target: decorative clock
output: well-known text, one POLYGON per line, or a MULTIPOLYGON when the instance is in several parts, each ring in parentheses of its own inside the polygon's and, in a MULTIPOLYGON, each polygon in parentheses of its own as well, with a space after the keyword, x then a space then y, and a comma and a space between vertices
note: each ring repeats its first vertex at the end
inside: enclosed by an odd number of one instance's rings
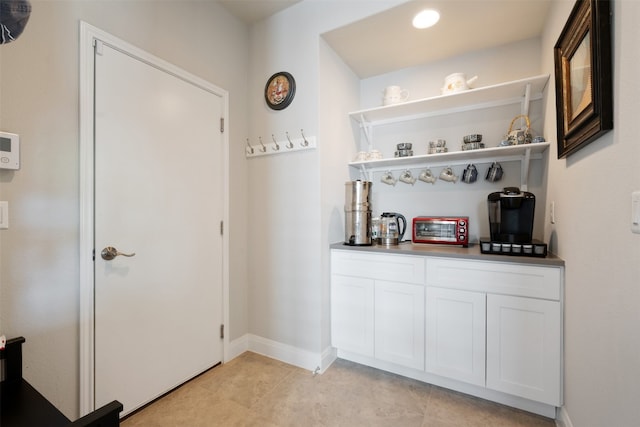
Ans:
POLYGON ((264 94, 267 105, 274 110, 282 110, 290 105, 295 95, 295 88, 296 90, 295 80, 291 74, 287 72, 279 72, 272 75, 268 80, 266 84, 264 94))

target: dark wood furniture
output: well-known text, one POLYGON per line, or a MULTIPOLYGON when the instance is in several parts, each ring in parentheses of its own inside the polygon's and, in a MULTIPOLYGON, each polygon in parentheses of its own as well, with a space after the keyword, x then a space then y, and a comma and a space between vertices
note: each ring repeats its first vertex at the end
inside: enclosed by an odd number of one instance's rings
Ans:
POLYGON ((0 351, 0 360, 3 376, 0 385, 0 427, 40 427, 44 426, 51 427, 112 427, 119 426, 119 414, 124 407, 119 401, 114 401, 79 419, 72 422, 25 380, 22 377, 22 344, 26 341, 22 336, 8 340, 4 349, 0 351))

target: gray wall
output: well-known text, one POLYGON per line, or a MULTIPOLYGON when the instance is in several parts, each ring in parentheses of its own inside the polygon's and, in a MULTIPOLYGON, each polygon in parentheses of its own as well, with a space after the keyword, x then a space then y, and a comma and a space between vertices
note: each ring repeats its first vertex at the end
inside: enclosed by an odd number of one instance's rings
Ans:
POLYGON ((248 28, 215 3, 192 1, 141 2, 137 1, 32 1, 33 11, 25 31, 17 41, 0 47, 0 129, 21 134, 22 152, 22 169, 16 172, 0 170, 0 200, 9 200, 10 229, 0 231, 1 256, 0 277, 0 329, 7 336, 26 336, 24 356, 24 376, 71 419, 78 415, 79 281, 78 231, 79 227, 78 84, 79 21, 83 20, 219 86, 230 91, 230 156, 231 184, 230 265, 231 338, 245 334, 248 327, 246 304, 246 267, 243 261, 246 245, 247 186, 243 145, 234 143, 247 132, 248 28))
MULTIPOLYGON (((553 249, 566 261, 565 352, 565 405, 572 424, 576 426, 636 426, 640 417, 638 398, 640 391, 640 336, 638 329, 640 318, 640 235, 631 233, 631 192, 640 190, 640 147, 637 136, 640 90, 637 80, 640 70, 640 57, 636 54, 640 33, 637 19, 640 15, 640 2, 633 0, 611 1, 613 9, 613 35, 614 129, 567 159, 557 160, 557 150, 553 149, 550 157, 547 201, 555 201, 556 225, 546 222, 545 237, 553 243, 553 249)), ((544 71, 553 73, 553 48, 573 6, 573 1, 554 1, 544 34, 541 53, 544 71)), ((547 99, 546 132, 551 135, 555 132, 555 98, 551 92, 547 99)))

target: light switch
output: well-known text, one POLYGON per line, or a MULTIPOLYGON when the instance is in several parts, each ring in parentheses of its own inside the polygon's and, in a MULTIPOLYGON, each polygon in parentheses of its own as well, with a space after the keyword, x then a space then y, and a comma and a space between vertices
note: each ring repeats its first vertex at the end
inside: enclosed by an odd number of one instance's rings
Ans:
POLYGON ((9 227, 8 201, 0 201, 0 229, 8 229, 9 227))
POLYGON ((640 234, 640 191, 632 192, 631 213, 631 217, 632 221, 631 228, 632 232, 640 234))

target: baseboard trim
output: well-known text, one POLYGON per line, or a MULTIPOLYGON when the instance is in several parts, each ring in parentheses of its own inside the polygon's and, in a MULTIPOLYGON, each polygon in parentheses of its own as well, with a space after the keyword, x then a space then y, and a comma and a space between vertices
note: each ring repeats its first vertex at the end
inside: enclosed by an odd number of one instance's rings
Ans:
POLYGON ((246 351, 251 351, 316 373, 322 373, 337 359, 337 352, 333 347, 329 346, 321 353, 316 353, 251 334, 246 334, 230 342, 227 354, 228 358, 226 362, 233 359, 246 351))
POLYGON ((565 406, 563 406, 558 409, 557 413, 556 424, 557 427, 573 427, 573 425, 571 421, 568 413, 565 406))
POLYGON ((249 348, 249 342, 247 333, 246 334, 238 338, 229 342, 227 351, 225 353, 226 356, 224 362, 228 362, 232 360, 248 350, 249 348))

